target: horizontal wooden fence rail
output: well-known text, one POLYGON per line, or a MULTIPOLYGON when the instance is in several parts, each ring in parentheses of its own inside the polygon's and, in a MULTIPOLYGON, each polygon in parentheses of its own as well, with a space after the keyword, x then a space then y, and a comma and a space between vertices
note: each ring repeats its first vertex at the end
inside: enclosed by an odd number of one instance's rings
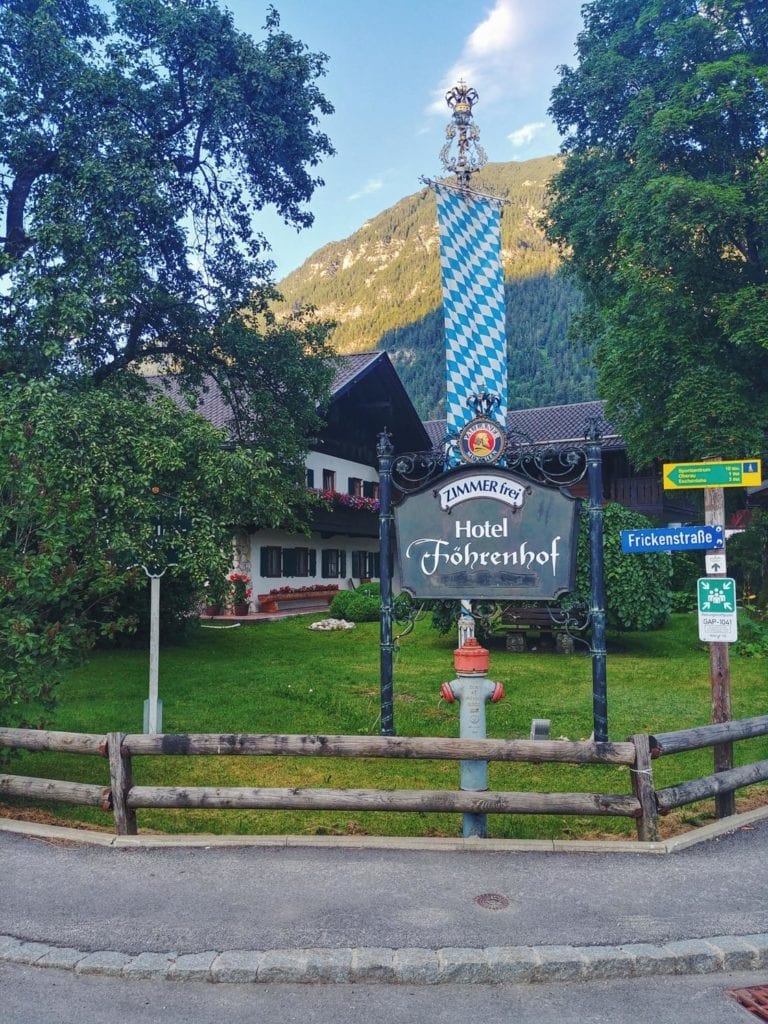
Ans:
POLYGON ((167 735, 125 734, 121 746, 127 755, 239 755, 262 756, 321 756, 367 758, 396 758, 452 760, 473 759, 505 761, 587 763, 623 765, 634 765, 636 748, 632 742, 610 743, 418 737, 252 734, 189 734, 167 735))
POLYGON ((98 785, 0 774, 0 796, 11 796, 30 799, 51 800, 79 805, 96 806, 107 812, 112 810, 111 795, 111 788, 98 785))
POLYGON ((637 817, 641 811, 639 801, 633 796, 618 794, 443 791, 439 790, 390 790, 298 788, 198 787, 149 787, 133 786, 127 794, 127 806, 131 808, 194 808, 334 810, 543 814, 610 815, 637 817))
POLYGON ((105 734, 100 735, 2 727, 0 731, 0 747, 23 749, 33 751, 54 751, 107 756, 107 738, 105 734))
POLYGON ((650 736, 640 733, 623 743, 418 737, 250 734, 174 734, 158 735, 111 733, 106 735, 0 728, 0 748, 92 754, 109 760, 110 786, 104 786, 0 774, 0 795, 98 806, 113 813, 117 834, 136 834, 136 808, 206 808, 334 810, 532 814, 616 815, 635 818, 640 841, 657 839, 657 817, 679 806, 768 780, 767 760, 655 791, 653 780, 653 758, 768 734, 768 715, 650 736), (589 764, 630 767, 632 794, 287 788, 199 786, 135 786, 131 761, 135 756, 290 756, 501 761, 505 762, 589 764))
POLYGON ((768 759, 736 768, 660 790, 656 792, 657 805, 660 813, 665 814, 677 807, 725 793, 759 782, 768 780, 768 759))
MULTIPOLYGON (((768 716, 754 717, 653 735, 649 739, 653 757, 659 757, 733 742, 768 735, 768 716)), ((655 792, 655 801, 660 814, 665 815, 677 807, 733 792, 745 786, 768 780, 768 761, 763 760, 751 764, 718 772, 712 775, 671 786, 655 792)))
POLYGON ((429 737, 380 737, 255 734, 183 734, 177 735, 109 734, 108 741, 113 772, 113 806, 118 834, 134 834, 137 829, 135 811, 142 807, 335 810, 432 812, 560 814, 642 816, 642 805, 636 796, 618 794, 498 793, 462 791, 262 788, 238 787, 140 787, 132 784, 132 756, 160 755, 326 756, 360 758, 465 759, 634 765, 636 759, 634 743, 578 743, 569 741, 477 740, 429 737), (123 782, 115 781, 114 772, 122 774, 123 782))
POLYGON ((655 734, 649 738, 654 756, 667 755, 717 745, 722 743, 768 735, 768 715, 691 728, 679 731, 655 734))

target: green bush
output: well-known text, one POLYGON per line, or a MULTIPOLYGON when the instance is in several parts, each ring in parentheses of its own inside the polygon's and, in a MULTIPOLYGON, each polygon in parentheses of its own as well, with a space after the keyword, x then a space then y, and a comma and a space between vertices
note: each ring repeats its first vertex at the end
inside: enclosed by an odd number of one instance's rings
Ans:
POLYGON ((693 611, 697 610, 697 596, 694 582, 694 586, 688 590, 675 590, 670 593, 671 612, 681 613, 693 611))
POLYGON ((734 652, 741 656, 752 657, 763 657, 768 656, 768 624, 765 620, 752 617, 744 612, 740 611, 738 617, 739 641, 733 645, 734 652))
MULTIPOLYGON (((654 525, 647 517, 615 503, 609 503, 604 510, 604 565, 606 620, 608 628, 617 630, 644 631, 660 628, 666 620, 671 609, 670 588, 673 556, 665 553, 647 554, 628 554, 621 551, 621 530, 646 528, 654 525)), ((577 560, 577 591, 583 595, 590 595, 591 568, 589 554, 588 518, 584 516, 581 524, 577 560)))
POLYGON ((355 590, 348 590, 340 591, 333 599, 330 606, 330 614, 334 617, 344 619, 351 622, 360 622, 375 621, 379 619, 380 611, 380 596, 364 591, 364 587, 371 587, 373 584, 366 584, 355 590))

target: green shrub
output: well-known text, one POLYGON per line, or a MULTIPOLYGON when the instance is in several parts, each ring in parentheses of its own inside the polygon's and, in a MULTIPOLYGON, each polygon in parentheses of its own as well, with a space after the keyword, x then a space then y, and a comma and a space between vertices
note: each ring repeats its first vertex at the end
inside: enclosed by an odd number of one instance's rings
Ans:
POLYGON ((697 610, 697 597, 694 583, 694 586, 689 590, 675 590, 670 593, 671 612, 681 613, 693 611, 697 610))
POLYGON ((733 645, 734 652, 741 656, 752 657, 763 657, 768 656, 768 624, 765 620, 753 617, 740 611, 738 617, 739 641, 733 645))
POLYGON ((380 598, 377 594, 363 593, 363 586, 369 587, 373 584, 366 584, 354 591, 350 590, 340 591, 333 599, 330 606, 330 614, 334 617, 344 619, 351 622, 360 622, 375 621, 379 619, 380 611, 380 598))
MULTIPOLYGON (((673 556, 666 553, 644 554, 628 554, 621 551, 621 530, 638 529, 654 526, 648 518, 619 504, 609 503, 604 510, 604 566, 606 621, 609 629, 630 631, 645 631, 660 628, 666 620, 671 609, 670 586, 673 556)), ((591 566, 589 560, 588 516, 582 518, 578 545, 576 590, 583 595, 590 595, 591 566)))

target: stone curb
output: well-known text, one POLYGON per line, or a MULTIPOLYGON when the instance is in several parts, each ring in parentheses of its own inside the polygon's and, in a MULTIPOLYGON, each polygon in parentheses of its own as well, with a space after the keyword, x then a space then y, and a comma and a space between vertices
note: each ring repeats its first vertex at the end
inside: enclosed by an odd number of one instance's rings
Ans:
POLYGON ((723 836, 768 819, 768 805, 731 816, 694 829, 672 838, 655 842, 641 842, 634 840, 532 840, 459 838, 364 836, 236 835, 194 834, 148 834, 129 836, 117 836, 111 833, 0 817, 0 832, 8 832, 33 838, 50 839, 76 844, 92 844, 116 849, 139 848, 199 848, 203 850, 226 847, 314 848, 401 850, 420 852, 539 853, 598 853, 648 855, 668 855, 723 836))
POLYGON ((718 936, 670 942, 660 945, 641 943, 612 946, 520 946, 476 948, 325 948, 211 951, 189 954, 150 952, 131 954, 113 950, 80 951, 0 934, 0 963, 71 969, 77 974, 173 981, 205 981, 215 983, 311 984, 315 983, 436 985, 441 983, 482 984, 590 981, 659 975, 683 975, 768 969, 768 933, 740 936, 718 936))

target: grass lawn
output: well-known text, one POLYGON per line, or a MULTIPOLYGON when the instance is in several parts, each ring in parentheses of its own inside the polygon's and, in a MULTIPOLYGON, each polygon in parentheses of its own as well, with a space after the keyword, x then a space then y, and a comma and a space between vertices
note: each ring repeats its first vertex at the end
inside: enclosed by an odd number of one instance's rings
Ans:
MULTIPOLYGON (((358 734, 378 734, 379 700, 379 623, 360 624, 352 631, 323 633, 307 629, 316 614, 229 630, 201 628, 189 644, 160 651, 160 693, 164 706, 163 732, 358 734)), ((609 734, 614 741, 642 732, 662 732, 710 722, 709 652, 697 639, 696 615, 674 615, 664 631, 611 637, 607 662, 609 734)), ((458 762, 308 758, 168 757, 133 759, 134 781, 140 785, 211 785, 458 789, 458 762)), ((514 655, 492 647, 490 677, 505 684, 506 698, 487 708, 488 736, 527 739, 532 718, 551 718, 553 738, 587 739, 592 731, 591 662, 585 654, 559 655, 543 650, 514 655)), ((461 815, 292 811, 139 810, 139 828, 176 832, 324 834, 461 835, 461 815)), ((53 729, 84 732, 140 732, 148 682, 148 654, 144 651, 97 652, 87 666, 70 675, 60 689, 53 729)), ((439 637, 426 620, 400 642, 395 660, 395 728, 400 736, 457 736, 459 707, 440 700, 440 683, 453 677, 453 637, 439 637)), ((490 789, 630 793, 629 768, 492 763, 490 767, 490 789)), ((619 818, 488 815, 489 835, 503 837, 634 836, 634 822, 619 818)), ((24 753, 8 769, 17 774, 108 784, 108 765, 100 758, 50 753, 24 753)), ((766 661, 732 656, 731 667, 734 718, 766 713, 766 661)), ((709 749, 656 760, 653 771, 657 788, 712 773, 712 753, 709 749)), ((111 816, 92 808, 40 803, 37 812, 59 822, 111 826, 111 816)), ((665 822, 667 832, 698 824, 710 814, 710 804, 684 808, 665 822)), ((735 744, 736 764, 768 758, 768 737, 735 744)), ((19 804, 7 800, 0 813, 20 815, 19 804)), ((751 787, 749 800, 762 799, 767 787, 751 787)))

